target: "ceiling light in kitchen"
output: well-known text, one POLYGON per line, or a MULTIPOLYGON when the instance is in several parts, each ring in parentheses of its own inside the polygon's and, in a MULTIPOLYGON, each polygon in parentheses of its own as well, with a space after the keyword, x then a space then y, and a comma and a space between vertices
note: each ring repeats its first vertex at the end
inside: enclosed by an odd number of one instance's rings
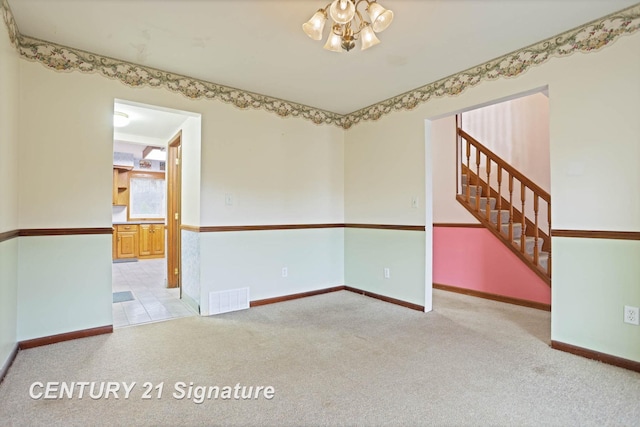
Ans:
POLYGON ((114 113, 113 119, 113 123, 114 127, 122 127, 127 126, 130 122, 130 120, 128 114, 122 112, 116 111, 114 113))
POLYGON ((143 151, 143 158, 147 160, 153 160, 166 161, 166 153, 165 148, 161 147, 157 147, 147 146, 143 151))

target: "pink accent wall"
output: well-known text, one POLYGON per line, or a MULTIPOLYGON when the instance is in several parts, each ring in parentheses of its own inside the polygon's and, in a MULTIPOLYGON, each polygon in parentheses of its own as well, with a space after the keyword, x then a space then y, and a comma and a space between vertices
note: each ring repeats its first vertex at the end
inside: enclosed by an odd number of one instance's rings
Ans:
POLYGON ((449 227, 433 227, 433 282, 436 283, 547 304, 551 304, 551 288, 543 281, 487 229, 481 228, 449 227))

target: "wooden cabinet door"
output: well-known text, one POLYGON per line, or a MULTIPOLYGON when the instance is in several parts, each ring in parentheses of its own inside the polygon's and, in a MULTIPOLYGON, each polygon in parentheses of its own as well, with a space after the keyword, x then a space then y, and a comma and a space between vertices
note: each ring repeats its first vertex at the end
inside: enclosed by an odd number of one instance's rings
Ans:
POLYGON ((165 229, 163 224, 139 224, 139 249, 138 253, 140 258, 159 258, 164 257, 165 249, 165 229))
POLYGON ((117 258, 137 258, 138 254, 138 241, 137 232, 133 231, 118 231, 117 246, 117 258))
POLYGON ((163 224, 153 224, 152 227, 152 233, 151 242, 152 240, 151 250, 152 254, 157 255, 164 256, 165 248, 165 228, 163 224))
POLYGON ((113 198, 112 202, 114 206, 115 205, 128 206, 129 202, 129 171, 125 169, 113 167, 113 198))
POLYGON ((153 241, 153 225, 147 224, 139 224, 139 256, 143 257, 146 256, 152 255, 153 241))

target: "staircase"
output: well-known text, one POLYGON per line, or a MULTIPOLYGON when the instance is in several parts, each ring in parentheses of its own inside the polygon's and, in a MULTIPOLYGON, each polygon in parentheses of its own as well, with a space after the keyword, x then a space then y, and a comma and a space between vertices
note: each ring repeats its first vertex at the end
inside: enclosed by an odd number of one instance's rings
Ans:
POLYGON ((551 244, 549 236, 551 228, 550 217, 550 195, 494 153, 458 127, 457 131, 459 147, 458 153, 460 162, 457 200, 531 269, 550 286, 551 282, 551 244))

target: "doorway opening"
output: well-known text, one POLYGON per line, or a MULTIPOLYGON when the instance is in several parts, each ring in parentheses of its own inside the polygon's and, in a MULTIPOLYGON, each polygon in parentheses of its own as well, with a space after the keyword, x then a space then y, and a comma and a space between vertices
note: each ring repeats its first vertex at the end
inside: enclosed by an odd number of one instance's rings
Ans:
POLYGON ((180 265, 180 228, 182 217, 182 176, 181 167, 183 142, 197 144, 199 153, 200 135, 200 115, 121 100, 114 100, 113 177, 112 221, 114 230, 112 276, 113 302, 112 307, 114 328, 197 315, 197 309, 183 300, 180 265))
MULTIPOLYGON (((502 224, 507 205, 504 200, 509 200, 509 181, 505 167, 486 167, 485 156, 476 161, 476 151, 470 156, 474 172, 489 183, 482 190, 492 189, 483 193, 477 188, 467 187, 462 172, 468 156, 464 145, 461 149, 457 137, 459 124, 456 120, 456 115, 462 116, 462 128, 494 153, 550 192, 549 117, 548 91, 544 87, 531 91, 430 119, 426 123, 427 180, 426 184, 427 192, 432 194, 432 241, 427 243, 429 252, 433 253, 433 264, 427 274, 429 284, 427 292, 431 294, 430 283, 435 288, 505 301, 531 302, 530 307, 548 307, 551 303, 551 290, 545 281, 532 274, 528 266, 475 218, 459 201, 461 194, 474 192, 474 200, 483 209, 496 217, 494 228, 511 232, 516 229, 512 223, 502 224), (513 282, 520 285, 516 288, 512 287, 513 282)), ((526 200, 520 199, 521 187, 513 185, 514 212, 520 208, 527 216, 532 211, 535 225, 545 226, 548 215, 536 214, 535 199, 527 194, 526 200)), ((529 230, 523 227, 522 238, 528 251, 529 230)), ((532 244, 532 252, 537 252, 532 244)))

